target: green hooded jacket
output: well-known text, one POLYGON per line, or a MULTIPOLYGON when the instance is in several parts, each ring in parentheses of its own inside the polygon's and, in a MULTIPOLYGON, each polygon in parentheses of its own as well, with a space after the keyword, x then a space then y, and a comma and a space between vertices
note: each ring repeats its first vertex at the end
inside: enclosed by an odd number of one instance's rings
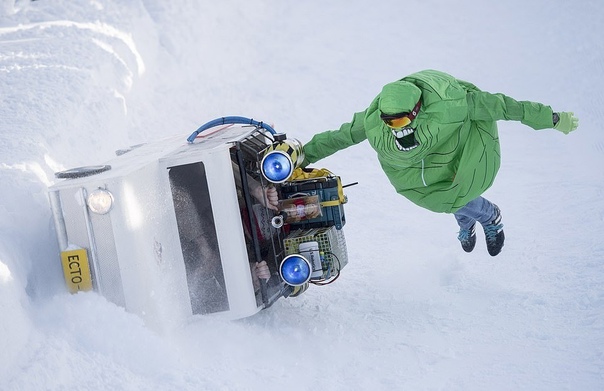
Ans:
POLYGON ((517 101, 502 94, 494 94, 482 91, 472 84, 435 70, 425 70, 408 76, 398 81, 387 84, 366 110, 354 114, 352 121, 344 124, 337 130, 326 131, 315 135, 304 147, 305 164, 313 163, 338 151, 367 140, 376 152, 382 168, 397 192, 418 205, 435 212, 453 213, 480 195, 491 186, 500 166, 500 150, 496 120, 516 120, 537 130, 553 127, 552 109, 542 104, 528 101, 517 101), (417 116, 411 123, 418 146, 408 151, 398 149, 392 130, 380 118, 380 113, 393 114, 411 111, 420 99, 421 107, 417 116))

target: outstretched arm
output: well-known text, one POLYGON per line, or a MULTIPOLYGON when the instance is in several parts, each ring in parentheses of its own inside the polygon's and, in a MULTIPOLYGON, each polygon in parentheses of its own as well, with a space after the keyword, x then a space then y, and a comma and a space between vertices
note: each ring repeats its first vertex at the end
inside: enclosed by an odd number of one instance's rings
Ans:
POLYGON ((364 126, 365 111, 354 114, 352 121, 348 123, 344 123, 338 130, 331 130, 316 134, 309 142, 304 145, 305 160, 303 166, 309 163, 313 163, 321 159, 331 155, 338 151, 359 143, 367 139, 364 126))
POLYGON ((470 119, 475 120, 495 121, 500 120, 512 120, 519 121, 537 130, 554 127, 553 118, 553 112, 551 107, 536 102, 524 101, 517 101, 503 94, 499 93, 494 94, 482 91, 468 92, 467 99, 470 119))

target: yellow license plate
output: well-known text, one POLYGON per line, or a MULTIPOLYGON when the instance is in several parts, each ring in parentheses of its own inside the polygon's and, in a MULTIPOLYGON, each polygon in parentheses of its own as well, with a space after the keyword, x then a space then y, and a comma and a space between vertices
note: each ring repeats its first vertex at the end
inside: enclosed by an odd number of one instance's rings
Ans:
POLYGON ((71 293, 75 293, 79 291, 87 291, 92 290, 92 282, 88 258, 86 249, 78 249, 61 252, 61 257, 65 280, 68 288, 71 293))

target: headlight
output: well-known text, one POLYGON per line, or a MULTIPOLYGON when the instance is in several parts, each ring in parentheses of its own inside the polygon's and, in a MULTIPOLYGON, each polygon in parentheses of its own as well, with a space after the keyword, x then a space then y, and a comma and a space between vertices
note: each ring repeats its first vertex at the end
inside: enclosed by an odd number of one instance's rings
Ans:
POLYGON ((87 204, 90 210, 95 213, 102 215, 108 213, 112 208, 114 199, 112 194, 108 190, 102 189, 97 189, 89 194, 87 198, 87 204))
POLYGON ((261 163, 261 171, 264 177, 271 182, 276 183, 281 183, 285 181, 290 177, 294 170, 294 166, 292 160, 285 152, 279 151, 272 151, 264 157, 261 163))
POLYGON ((303 163, 304 159, 304 153, 302 144, 296 139, 287 139, 285 134, 275 134, 275 140, 267 149, 261 163, 261 173, 267 180, 273 183, 281 183, 286 181, 292 174, 295 169, 303 163))
POLYGON ((284 258, 280 266, 279 271, 282 278, 286 283, 292 286, 299 286, 305 284, 310 280, 312 269, 310 262, 303 256, 297 254, 293 254, 284 258))

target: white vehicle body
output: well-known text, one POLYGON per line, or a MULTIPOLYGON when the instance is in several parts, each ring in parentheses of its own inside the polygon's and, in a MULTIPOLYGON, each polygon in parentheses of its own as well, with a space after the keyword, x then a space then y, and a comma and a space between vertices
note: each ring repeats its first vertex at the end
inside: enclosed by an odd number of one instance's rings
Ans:
MULTIPOLYGON (((306 231, 301 223, 259 229, 261 220, 269 221, 276 214, 252 199, 249 182, 255 182, 264 188, 269 185, 259 174, 258 164, 271 141, 270 135, 258 127, 230 125, 209 128, 192 142, 178 136, 118 151, 116 157, 102 166, 79 168, 56 174, 63 179, 48 189, 67 286, 73 292, 93 289, 115 304, 141 316, 148 323, 161 327, 167 322, 179 323, 196 314, 235 319, 250 316, 269 306, 280 297, 296 296, 308 288, 286 284, 279 274, 279 264, 287 254, 296 253, 301 242, 320 241, 331 263, 324 265, 323 282, 336 273, 346 264, 345 243, 341 229, 344 222, 343 210, 336 196, 326 203, 339 222, 338 229, 334 226, 306 231), (259 282, 252 270, 255 262, 267 261, 271 274, 270 280, 259 282), (331 252, 334 243, 341 251, 331 252)), ((307 181, 295 182, 296 196, 307 181)), ((280 191, 289 187, 288 182, 274 185, 280 191)), ((335 191, 335 178, 329 177, 330 191, 335 191)))
MULTIPOLYGON (((194 313, 190 295, 169 176, 171 171, 183 166, 203 164, 219 254, 225 261, 221 262, 228 302, 219 313, 229 318, 246 317, 259 311, 263 305, 258 305, 254 291, 242 225, 229 150, 233 141, 241 139, 252 130, 248 127, 234 126, 205 135, 203 142, 188 144, 183 135, 140 146, 110 161, 111 169, 91 176, 60 181, 49 189, 61 250, 83 248, 88 250, 95 289, 112 302, 149 319, 181 319, 194 313), (111 212, 101 215, 91 212, 86 205, 86 196, 98 188, 109 190, 115 199, 111 212)), ((191 269, 189 279, 197 278, 191 269)))

